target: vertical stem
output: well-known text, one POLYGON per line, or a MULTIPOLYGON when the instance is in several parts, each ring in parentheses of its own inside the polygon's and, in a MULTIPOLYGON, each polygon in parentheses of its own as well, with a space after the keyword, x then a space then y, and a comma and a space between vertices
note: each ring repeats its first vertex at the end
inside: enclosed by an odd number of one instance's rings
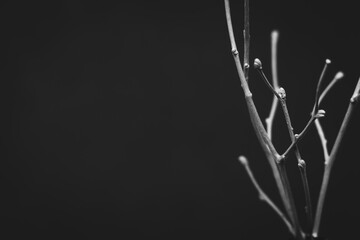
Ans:
POLYGON ((295 230, 295 238, 298 239, 303 239, 302 233, 298 217, 296 207, 289 182, 287 175, 285 164, 285 161, 280 161, 278 164, 279 170, 282 177, 282 180, 286 189, 286 192, 289 203, 289 206, 291 210, 290 212, 291 216, 290 216, 293 222, 294 232, 295 230))
MULTIPOLYGON (((278 43, 279 35, 278 31, 273 31, 271 34, 271 60, 272 78, 273 86, 276 92, 279 88, 278 80, 277 63, 277 47, 278 43)), ((265 121, 267 125, 267 132, 269 136, 270 139, 272 139, 272 128, 278 104, 278 100, 276 96, 274 94, 269 116, 267 117, 265 121)))
MULTIPOLYGON (((305 205, 307 220, 308 231, 311 232, 312 224, 312 207, 310 193, 307 176, 306 171, 306 164, 304 160, 302 158, 299 150, 297 145, 295 145, 295 155, 298 161, 298 166, 300 173, 303 185, 305 196, 305 201, 306 205, 305 205)), ((286 122, 286 123, 290 137, 292 142, 295 142, 295 136, 291 122, 290 116, 288 110, 286 103, 285 96, 284 98, 280 98, 280 102, 282 107, 286 122)), ((283 90, 283 94, 285 94, 285 90, 281 89, 283 90)))
POLYGON ((308 233, 311 233, 313 225, 313 217, 311 199, 308 181, 306 167, 306 162, 302 159, 299 160, 298 166, 300 173, 303 185, 305 196, 305 201, 306 203, 305 210, 307 218, 307 227, 308 233))
POLYGON ((249 68, 250 64, 249 60, 250 52, 250 19, 249 17, 250 13, 249 4, 249 0, 244 0, 244 32, 243 30, 244 38, 244 72, 246 80, 248 81, 249 68))

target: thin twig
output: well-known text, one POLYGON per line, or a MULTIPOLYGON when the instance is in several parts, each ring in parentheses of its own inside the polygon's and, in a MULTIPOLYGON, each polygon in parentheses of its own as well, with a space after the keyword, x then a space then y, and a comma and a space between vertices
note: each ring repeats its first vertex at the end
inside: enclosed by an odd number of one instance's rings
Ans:
POLYGON ((280 209, 274 203, 264 192, 259 185, 254 176, 250 168, 247 158, 245 156, 241 156, 240 155, 239 160, 245 168, 253 184, 258 192, 259 196, 259 199, 265 201, 280 217, 288 228, 291 234, 292 233, 294 236, 294 230, 292 226, 286 217, 280 209))
MULTIPOLYGON (((279 32, 275 30, 276 31, 272 31, 271 36, 271 60, 272 78, 273 86, 276 91, 278 91, 279 87, 278 81, 277 64, 277 48, 279 36, 279 32)), ((272 139, 272 128, 278 104, 278 100, 274 94, 270 112, 268 118, 265 119, 266 124, 267 128, 267 132, 269 136, 270 139, 272 139)))
POLYGON ((295 140, 287 149, 282 156, 284 157, 282 158, 286 158, 288 154, 294 147, 302 138, 305 135, 309 128, 316 119, 325 116, 325 111, 321 109, 319 109, 319 104, 320 90, 324 77, 326 73, 328 65, 332 62, 328 59, 326 59, 325 64, 319 79, 318 82, 315 95, 315 99, 313 109, 311 115, 311 117, 307 124, 301 133, 296 136, 295 140))
POLYGON ((249 60, 250 54, 250 19, 249 17, 250 13, 249 4, 249 0, 245 0, 244 3, 244 28, 243 32, 244 36, 244 72, 245 78, 248 82, 248 77, 250 64, 249 60))
POLYGON ((320 88, 322 84, 324 77, 326 73, 328 65, 332 62, 328 59, 326 59, 325 64, 319 79, 318 82, 316 90, 314 105, 312 113, 312 115, 315 115, 317 113, 319 106, 320 88))
POLYGON ((290 144, 290 145, 282 155, 282 159, 285 159, 288 155, 289 153, 298 143, 305 135, 308 131, 313 122, 317 119, 325 116, 325 111, 321 109, 320 108, 316 114, 311 116, 309 121, 308 122, 305 127, 300 134, 295 134, 295 141, 290 144))
POLYGON ((319 98, 319 105, 320 105, 322 101, 327 94, 333 87, 336 83, 344 77, 344 73, 340 71, 334 76, 334 78, 333 79, 324 90, 321 94, 319 98))
MULTIPOLYGON (((308 231, 311 231, 312 225, 312 207, 310 193, 307 176, 306 169, 306 163, 302 158, 299 149, 297 145, 295 145, 295 155, 297 159, 298 163, 298 166, 300 173, 303 185, 305 196, 305 201, 306 205, 305 206, 307 219, 308 231)), ((284 116, 290 137, 292 142, 295 142, 296 138, 293 129, 291 121, 286 102, 286 93, 284 89, 280 88, 279 92, 281 92, 280 97, 281 95, 280 101, 284 115, 284 116)))
POLYGON ((308 232, 310 233, 312 229, 313 225, 313 212, 312 208, 310 191, 307 174, 306 166, 306 162, 302 159, 298 160, 298 166, 300 173, 302 181, 305 197, 305 211, 307 219, 307 224, 308 232))
POLYGON ((318 237, 320 223, 326 194, 329 181, 330 173, 338 152, 345 133, 350 121, 352 115, 354 111, 356 104, 359 100, 360 96, 360 78, 359 78, 353 94, 350 100, 348 108, 337 136, 333 147, 331 151, 329 159, 325 163, 325 168, 320 193, 318 201, 313 231, 312 233, 313 237, 318 237))
POLYGON ((327 161, 329 157, 329 153, 327 145, 327 140, 319 119, 316 119, 315 121, 315 125, 319 136, 320 138, 321 143, 323 150, 324 157, 325 161, 327 161))
POLYGON ((279 94, 270 83, 267 78, 262 69, 262 64, 260 60, 261 59, 256 58, 254 61, 254 67, 258 72, 261 77, 266 85, 278 99, 282 97, 279 96, 279 94))
MULTIPOLYGON (((329 155, 329 153, 327 145, 327 140, 324 132, 319 119, 316 119, 315 121, 315 125, 320 139, 323 151, 325 161, 328 161, 329 155)), ((339 71, 334 77, 333 80, 332 80, 321 94, 319 98, 319 106, 323 100, 328 93, 334 86, 337 82, 343 78, 344 76, 343 72, 339 71)))

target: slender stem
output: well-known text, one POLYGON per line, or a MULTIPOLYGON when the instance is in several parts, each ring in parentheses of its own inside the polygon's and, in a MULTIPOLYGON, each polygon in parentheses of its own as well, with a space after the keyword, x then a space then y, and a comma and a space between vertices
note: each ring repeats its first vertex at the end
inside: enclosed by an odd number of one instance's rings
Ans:
MULTIPOLYGON (((327 145, 327 140, 319 119, 316 119, 315 121, 315 125, 320 139, 323 151, 325 161, 328 161, 329 155, 329 153, 327 145)), ((344 76, 343 72, 339 71, 334 77, 333 80, 332 80, 321 94, 319 98, 319 105, 320 105, 322 101, 328 93, 334 86, 337 82, 343 78, 344 76)))
POLYGON ((283 154, 282 153, 283 158, 286 158, 291 150, 294 148, 307 132, 309 129, 312 123, 314 122, 315 118, 316 117, 312 116, 305 127, 301 133, 296 136, 295 134, 295 142, 294 140, 283 154))
MULTIPOLYGON (((273 31, 271 34, 271 62, 272 76, 272 80, 273 86, 276 91, 279 89, 278 79, 277 66, 277 47, 278 43, 279 35, 278 31, 273 31)), ((272 128, 278 104, 278 100, 274 94, 270 112, 268 118, 265 119, 266 124, 267 128, 267 132, 268 134, 270 139, 272 139, 272 128)))
POLYGON ((239 160, 245 168, 253 184, 258 192, 259 196, 259 199, 265 201, 280 217, 288 228, 291 234, 292 233, 294 236, 294 230, 292 226, 285 215, 283 213, 265 193, 261 188, 255 178, 250 168, 247 158, 245 156, 241 156, 240 155, 239 160))
POLYGON ((302 181, 305 195, 305 203, 306 203, 305 207, 305 211, 307 219, 307 224, 308 232, 310 233, 312 229, 313 225, 313 216, 312 212, 313 212, 312 208, 310 191, 308 181, 306 167, 306 163, 303 159, 299 159, 301 160, 298 160, 298 168, 299 168, 302 181))
POLYGON ((262 64, 260 60, 261 59, 256 58, 254 61, 254 67, 258 72, 261 77, 266 85, 278 99, 281 98, 279 94, 270 83, 267 78, 262 69, 262 64))
POLYGON ((249 60, 250 52, 250 19, 249 17, 250 13, 249 4, 249 0, 245 0, 244 3, 244 32, 243 30, 244 38, 244 72, 246 80, 248 80, 249 68, 250 64, 249 60))
POLYGON ((320 105, 322 101, 327 94, 339 80, 341 80, 344 76, 343 72, 338 72, 334 77, 333 79, 327 86, 321 94, 319 98, 319 105, 320 105))
POLYGON ((291 189, 290 184, 288 179, 286 169, 284 160, 277 163, 280 173, 281 178, 282 176, 282 180, 286 189, 285 193, 287 194, 288 202, 289 200, 290 213, 289 213, 292 220, 294 226, 295 236, 297 239, 301 239, 302 235, 302 231, 300 225, 298 217, 295 203, 291 189))
POLYGON ((319 79, 318 82, 316 90, 314 105, 312 115, 315 115, 317 113, 319 105, 319 100, 320 88, 324 78, 328 65, 332 62, 328 59, 326 59, 325 64, 319 79))
POLYGON ((305 135, 308 131, 313 122, 318 118, 326 116, 325 115, 325 111, 323 110, 318 110, 318 112, 314 115, 312 115, 310 119, 301 133, 297 135, 295 135, 295 141, 291 143, 289 147, 287 149, 282 155, 282 159, 285 159, 288 155, 289 153, 298 143, 305 135))
POLYGON ((357 102, 359 101, 360 95, 360 77, 357 84, 357 85, 352 96, 346 113, 341 126, 333 147, 330 154, 328 161, 325 161, 325 168, 320 193, 317 206, 316 214, 314 222, 313 232, 312 233, 313 237, 317 237, 318 235, 321 218, 324 205, 324 202, 326 194, 330 176, 331 170, 339 150, 340 146, 349 123, 357 102))
POLYGON ((327 146, 327 140, 325 136, 325 134, 322 127, 320 122, 319 119, 316 119, 315 121, 315 125, 322 145, 324 157, 325 161, 327 161, 329 157, 329 154, 327 146))
MULTIPOLYGON (((304 160, 302 158, 299 150, 297 145, 295 145, 295 155, 298 161, 298 166, 300 173, 303 185, 305 196, 305 201, 306 205, 305 206, 307 218, 308 231, 310 232, 312 227, 312 207, 310 194, 307 176, 306 171, 306 164, 304 160)), ((292 142, 294 142, 296 139, 291 122, 290 116, 288 110, 286 102, 286 97, 285 90, 281 88, 283 93, 282 95, 283 97, 279 99, 281 104, 285 119, 289 134, 292 142)))

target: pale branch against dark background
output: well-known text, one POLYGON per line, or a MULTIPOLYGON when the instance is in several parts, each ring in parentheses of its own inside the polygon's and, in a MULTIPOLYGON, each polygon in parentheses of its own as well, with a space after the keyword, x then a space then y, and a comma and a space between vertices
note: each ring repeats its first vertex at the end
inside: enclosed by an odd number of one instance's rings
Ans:
MULTIPOLYGON (((271 169, 266 162, 250 123, 241 88, 231 54, 223 1, 75 1, 1 1, 0 13, 2 32, 0 98, 1 113, 0 144, 1 239, 20 239, 35 237, 39 239, 143 239, 152 237, 160 239, 260 239, 265 236, 275 236, 279 239, 288 239, 289 233, 281 219, 265 204, 256 198, 257 192, 237 157, 241 154, 247 156, 254 175, 265 193, 280 207, 281 201, 274 184, 271 169)), ((296 134, 307 124, 314 100, 316 85, 325 59, 332 59, 324 87, 339 70, 345 75, 321 102, 320 109, 326 109, 326 117, 321 119, 321 126, 326 134, 327 146, 331 150, 358 78, 359 30, 356 2, 304 1, 298 3, 284 1, 250 1, 251 25, 250 66, 256 57, 260 59, 267 77, 271 76, 271 52, 270 35, 273 29, 279 30, 278 53, 279 87, 286 89, 286 102, 296 134)), ((358 140, 360 113, 354 112, 331 174, 320 230, 335 239, 345 239, 357 234, 358 223, 350 220, 360 215, 359 196, 354 189, 359 181, 358 140)), ((312 126, 298 146, 306 162, 311 198, 317 199, 321 183, 324 154, 316 128, 312 126)), ((273 96, 256 71, 252 67, 249 71, 250 86, 263 123, 269 115, 273 96)), ((292 155, 287 160, 289 181, 295 186, 293 192, 300 220, 305 225, 303 188, 296 159, 292 155)), ((243 58, 243 1, 231 1, 234 29, 240 53, 243 58)), ((274 122, 272 136, 276 148, 283 153, 291 142, 285 122, 274 122)), ((281 118, 279 107, 276 118, 281 118)))

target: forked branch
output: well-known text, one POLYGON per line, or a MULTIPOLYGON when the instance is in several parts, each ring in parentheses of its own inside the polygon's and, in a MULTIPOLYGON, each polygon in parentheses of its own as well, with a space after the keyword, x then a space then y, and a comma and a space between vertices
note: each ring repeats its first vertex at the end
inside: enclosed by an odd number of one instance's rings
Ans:
POLYGON ((356 105, 359 100, 360 96, 360 78, 359 78, 353 94, 350 100, 348 108, 337 136, 329 157, 327 161, 325 161, 325 168, 321 188, 317 206, 316 214, 314 222, 314 227, 312 233, 313 237, 317 237, 318 235, 320 224, 326 194, 329 181, 330 174, 342 141, 345 133, 349 124, 350 120, 356 105))

